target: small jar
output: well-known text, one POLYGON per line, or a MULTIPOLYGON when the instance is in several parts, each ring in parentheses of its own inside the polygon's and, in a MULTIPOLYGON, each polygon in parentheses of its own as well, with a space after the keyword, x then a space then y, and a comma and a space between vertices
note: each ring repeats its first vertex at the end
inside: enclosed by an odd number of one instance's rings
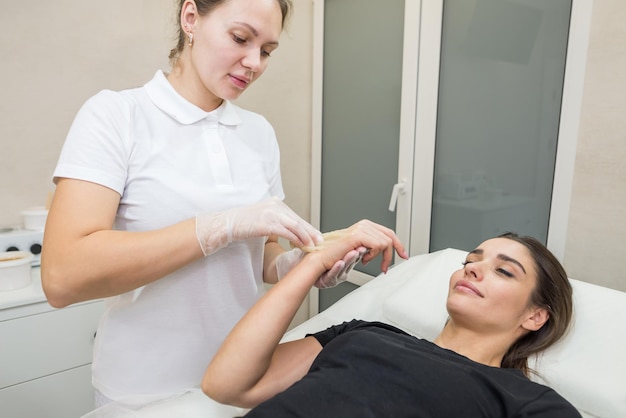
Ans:
POLYGON ((48 211, 45 207, 34 207, 23 210, 21 213, 23 220, 24 229, 28 230, 32 230, 43 231, 45 227, 48 211))
POLYGON ((10 291, 26 287, 31 284, 31 263, 34 257, 32 253, 25 251, 11 251, 7 252, 0 252, 0 291, 10 291))

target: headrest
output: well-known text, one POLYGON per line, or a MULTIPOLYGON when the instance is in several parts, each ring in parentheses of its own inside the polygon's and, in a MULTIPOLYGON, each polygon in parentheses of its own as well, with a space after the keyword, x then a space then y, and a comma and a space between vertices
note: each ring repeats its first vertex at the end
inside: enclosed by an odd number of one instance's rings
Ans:
MULTIPOLYGON (((626 350, 626 326, 622 323, 626 317, 626 293, 576 280, 570 280, 574 291, 574 315, 570 331, 561 341, 538 357, 529 360, 529 366, 541 375, 533 379, 552 387, 581 411, 597 417, 622 416, 626 410, 626 362, 623 354, 626 350)), ((391 269, 387 275, 388 281, 394 275, 406 275, 410 278, 383 302, 383 314, 389 322, 416 336, 431 340, 436 337, 444 325, 447 318, 445 306, 448 290, 449 278, 454 271, 460 268, 467 252, 454 249, 448 249, 414 257, 391 269)))
POLYGON ((454 249, 448 249, 414 257, 396 266, 388 272, 388 276, 400 274, 406 274, 411 277, 408 281, 389 296, 383 304, 383 314, 394 324, 413 335, 432 341, 439 333, 443 327, 448 316, 446 307, 449 279, 452 273, 462 267, 462 263, 468 252, 454 249))

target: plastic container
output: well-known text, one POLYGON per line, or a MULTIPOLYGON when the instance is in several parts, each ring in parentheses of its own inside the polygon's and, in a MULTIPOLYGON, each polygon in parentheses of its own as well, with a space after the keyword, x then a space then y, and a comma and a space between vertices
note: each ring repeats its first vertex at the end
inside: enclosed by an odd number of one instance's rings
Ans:
POLYGON ((0 291, 10 291, 26 287, 31 284, 31 262, 34 257, 32 253, 25 251, 11 251, 7 252, 0 252, 0 291))
POLYGON ((21 212, 23 220, 24 229, 31 230, 44 230, 47 217, 49 211, 44 207, 33 207, 24 210, 21 212))

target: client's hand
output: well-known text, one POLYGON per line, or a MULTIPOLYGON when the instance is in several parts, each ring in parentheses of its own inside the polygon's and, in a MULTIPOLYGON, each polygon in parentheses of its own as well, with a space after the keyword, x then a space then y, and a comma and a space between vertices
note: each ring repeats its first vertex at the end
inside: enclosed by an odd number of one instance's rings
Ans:
POLYGON ((362 220, 348 228, 324 235, 324 242, 317 247, 310 249, 311 255, 316 257, 328 271, 336 268, 335 264, 345 259, 351 251, 356 250, 363 252, 362 247, 368 251, 362 254, 362 263, 366 264, 378 255, 382 253, 381 271, 386 273, 392 261, 394 249, 401 258, 408 258, 408 254, 397 236, 391 229, 367 220, 362 220))
MULTIPOLYGON (((366 247, 361 247, 357 249, 351 250, 340 260, 335 263, 332 268, 321 275, 315 283, 315 286, 321 289, 334 287, 348 279, 349 273, 367 251, 366 247)), ((283 253, 276 258, 276 268, 278 280, 285 276, 292 268, 302 260, 306 253, 298 248, 283 253)))
POLYGON ((356 264, 361 260, 363 256, 368 250, 364 247, 359 247, 358 249, 352 250, 347 253, 342 260, 337 261, 330 270, 320 276, 320 277, 315 283, 315 287, 322 289, 334 287, 347 280, 349 274, 356 264))

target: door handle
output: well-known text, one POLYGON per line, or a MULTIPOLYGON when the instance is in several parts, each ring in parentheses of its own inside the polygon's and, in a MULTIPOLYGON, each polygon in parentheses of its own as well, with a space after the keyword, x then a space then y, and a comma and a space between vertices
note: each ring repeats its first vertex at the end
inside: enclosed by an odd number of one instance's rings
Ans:
POLYGON ((389 211, 394 212, 395 210, 399 194, 401 195, 405 193, 405 187, 406 181, 405 179, 401 179, 399 183, 396 183, 393 187, 390 201, 389 206, 389 211))

